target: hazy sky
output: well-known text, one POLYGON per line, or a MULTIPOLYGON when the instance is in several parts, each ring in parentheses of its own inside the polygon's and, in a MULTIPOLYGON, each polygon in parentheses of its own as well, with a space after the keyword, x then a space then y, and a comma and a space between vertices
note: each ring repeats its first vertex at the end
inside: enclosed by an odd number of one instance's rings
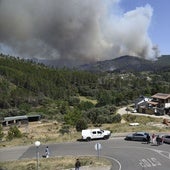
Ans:
POLYGON ((122 0, 120 4, 120 5, 124 11, 125 12, 135 9, 137 7, 143 6, 146 4, 150 4, 153 9, 153 14, 151 22, 149 29, 149 35, 153 43, 158 45, 160 50, 161 54, 166 54, 170 55, 170 14, 170 0, 122 0))
POLYGON ((149 59, 155 59, 160 54, 170 54, 169 44, 170 36, 169 31, 170 21, 169 17, 170 15, 169 8, 170 4, 169 0, 47 0, 0 0, 0 52, 25 58, 36 58, 40 60, 52 60, 59 65, 77 65, 102 60, 112 59, 124 55, 131 55, 149 59))

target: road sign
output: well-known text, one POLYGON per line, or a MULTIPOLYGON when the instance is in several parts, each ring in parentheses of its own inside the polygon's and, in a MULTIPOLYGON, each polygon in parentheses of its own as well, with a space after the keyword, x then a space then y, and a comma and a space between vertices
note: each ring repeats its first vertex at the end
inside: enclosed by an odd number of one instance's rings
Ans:
POLYGON ((100 143, 96 143, 95 146, 95 150, 97 151, 98 159, 99 159, 100 152, 101 148, 101 144, 100 143))
POLYGON ((101 150, 101 144, 100 143, 96 143, 95 146, 95 150, 97 151, 101 150))

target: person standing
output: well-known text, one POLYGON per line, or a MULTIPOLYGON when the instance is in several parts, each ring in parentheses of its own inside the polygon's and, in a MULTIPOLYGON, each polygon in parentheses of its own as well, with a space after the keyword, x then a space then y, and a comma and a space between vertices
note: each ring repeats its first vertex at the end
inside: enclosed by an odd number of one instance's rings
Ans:
POLYGON ((164 142, 164 136, 162 136, 161 139, 161 144, 165 143, 164 142))
POLYGON ((147 134, 147 144, 151 143, 150 142, 150 136, 151 135, 147 134))
POLYGON ((76 159, 75 168, 75 170, 79 170, 79 169, 81 165, 80 161, 78 160, 80 159, 76 159))
POLYGON ((157 135, 156 139, 157 145, 158 147, 161 143, 161 139, 159 135, 157 135))
POLYGON ((155 140, 154 142, 155 138, 155 134, 153 132, 152 137, 152 142, 154 145, 155 140))
POLYGON ((45 150, 45 154, 46 158, 49 158, 49 153, 50 155, 48 145, 45 150))

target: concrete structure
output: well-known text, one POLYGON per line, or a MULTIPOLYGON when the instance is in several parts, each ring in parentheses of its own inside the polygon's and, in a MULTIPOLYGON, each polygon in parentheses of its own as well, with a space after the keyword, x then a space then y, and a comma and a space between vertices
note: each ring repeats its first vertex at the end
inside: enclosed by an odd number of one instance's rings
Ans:
POLYGON ((19 116, 5 117, 3 121, 2 120, 2 125, 5 126, 11 125, 15 125, 28 124, 30 122, 35 121, 39 121, 41 117, 40 115, 28 115, 30 116, 22 115, 24 116, 19 116))

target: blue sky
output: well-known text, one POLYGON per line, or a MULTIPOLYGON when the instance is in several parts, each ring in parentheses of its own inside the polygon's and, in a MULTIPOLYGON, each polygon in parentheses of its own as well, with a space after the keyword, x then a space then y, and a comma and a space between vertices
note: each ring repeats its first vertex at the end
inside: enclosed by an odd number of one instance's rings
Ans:
POLYGON ((124 12, 135 9, 137 7, 145 6, 146 4, 150 4, 153 9, 153 14, 151 24, 149 28, 149 32, 148 33, 153 43, 154 44, 158 45, 160 52, 162 55, 169 54, 170 56, 170 0, 122 0, 120 4, 121 8, 125 11, 124 12))

